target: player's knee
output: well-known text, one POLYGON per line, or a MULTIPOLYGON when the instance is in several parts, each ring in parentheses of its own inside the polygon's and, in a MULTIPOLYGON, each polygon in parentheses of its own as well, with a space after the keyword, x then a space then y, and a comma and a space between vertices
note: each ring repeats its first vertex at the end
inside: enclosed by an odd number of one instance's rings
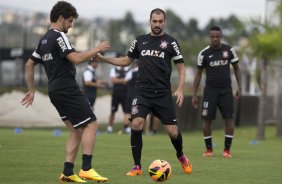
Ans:
POLYGON ((145 120, 142 118, 134 118, 132 121, 131 125, 132 129, 137 130, 142 130, 143 128, 143 127, 145 120))

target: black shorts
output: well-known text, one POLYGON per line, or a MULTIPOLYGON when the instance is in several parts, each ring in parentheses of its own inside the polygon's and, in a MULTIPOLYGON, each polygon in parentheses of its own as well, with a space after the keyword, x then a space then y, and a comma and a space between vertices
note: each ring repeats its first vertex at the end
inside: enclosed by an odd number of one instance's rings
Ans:
POLYGON ((93 112, 90 105, 88 100, 81 90, 79 88, 73 87, 75 88, 68 88, 60 91, 56 91, 49 93, 50 100, 57 110, 60 116, 63 121, 68 120, 72 123, 73 127, 76 128, 82 127, 89 123, 89 122, 97 120, 96 119, 96 117, 93 112))
POLYGON ((151 98, 142 96, 137 94, 135 94, 132 100, 131 113, 131 118, 133 119, 137 117, 141 117, 145 119, 146 119, 147 115, 152 112, 155 116, 159 118, 163 125, 176 125, 177 123, 175 108, 171 93, 169 93, 165 95, 164 96, 151 98))
POLYGON ((130 113, 130 110, 127 104, 127 94, 125 93, 115 92, 114 91, 112 95, 111 108, 111 112, 113 113, 117 112, 119 104, 123 105, 122 106, 123 112, 126 113, 130 113))
POLYGON ((224 119, 229 119, 233 118, 234 107, 233 104, 233 93, 231 88, 215 88, 205 86, 204 93, 202 105, 202 111, 201 115, 204 120, 213 120, 216 118, 216 114, 217 108, 218 107, 224 119))

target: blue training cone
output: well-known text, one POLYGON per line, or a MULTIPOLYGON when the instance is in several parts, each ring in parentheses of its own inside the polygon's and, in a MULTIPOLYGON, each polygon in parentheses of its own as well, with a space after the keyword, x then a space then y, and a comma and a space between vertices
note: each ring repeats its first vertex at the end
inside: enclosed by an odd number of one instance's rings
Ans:
POLYGON ((53 136, 57 136, 55 137, 61 136, 61 130, 59 129, 55 129, 53 132, 53 136))
POLYGON ((254 145, 258 144, 258 141, 256 140, 251 140, 249 143, 249 144, 254 145))
POLYGON ((14 131, 15 134, 21 134, 23 130, 21 129, 23 128, 15 128, 14 131))

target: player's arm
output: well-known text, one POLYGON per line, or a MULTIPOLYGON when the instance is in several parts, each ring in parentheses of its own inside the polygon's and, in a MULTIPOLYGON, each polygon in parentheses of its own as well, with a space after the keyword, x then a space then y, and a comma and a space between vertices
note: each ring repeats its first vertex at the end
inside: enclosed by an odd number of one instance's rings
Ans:
POLYGON ((103 80, 96 80, 96 82, 93 82, 92 79, 92 73, 89 71, 85 71, 83 74, 84 83, 82 83, 86 86, 91 87, 106 87, 107 83, 108 85, 107 81, 103 80))
POLYGON ((177 63, 176 65, 178 73, 178 86, 175 92, 176 100, 176 105, 177 103, 178 107, 181 107, 183 103, 184 97, 183 92, 184 94, 185 80, 186 76, 186 72, 184 63, 177 63))
POLYGON ((110 48, 110 46, 109 42, 105 41, 103 42, 101 42, 98 46, 91 49, 87 51, 81 52, 72 52, 70 53, 66 56, 68 60, 75 64, 78 64, 89 60, 97 54, 97 53, 104 52, 110 48))
POLYGON ((197 93, 199 85, 201 80, 202 74, 203 69, 197 68, 196 73, 194 77, 193 85, 192 94, 192 98, 191 103, 192 101, 192 105, 196 110, 198 107, 198 100, 197 93))
POLYGON ((25 95, 21 102, 22 104, 23 105, 27 107, 31 105, 32 105, 34 98, 35 91, 34 78, 34 68, 36 64, 32 59, 29 59, 26 64, 25 67, 26 72, 25 75, 28 88, 28 92, 25 95))
POLYGON ((238 62, 233 64, 232 64, 234 71, 235 77, 237 82, 238 88, 235 94, 236 99, 239 99, 241 95, 241 73, 240 68, 238 64, 238 62))
POLYGON ((117 66, 129 66, 134 60, 134 59, 127 56, 115 58, 106 57, 102 55, 99 52, 96 56, 97 60, 105 62, 109 64, 111 64, 117 66))

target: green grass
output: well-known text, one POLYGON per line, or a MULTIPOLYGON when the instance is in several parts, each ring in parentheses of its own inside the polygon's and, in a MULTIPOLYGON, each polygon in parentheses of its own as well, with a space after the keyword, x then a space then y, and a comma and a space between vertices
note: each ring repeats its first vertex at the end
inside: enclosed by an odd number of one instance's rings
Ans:
MULTIPOLYGON (((187 134, 183 134, 184 147, 184 151, 190 159, 193 165, 193 172, 189 175, 184 174, 175 156, 174 150, 167 135, 163 134, 159 134, 155 136, 143 135, 143 149, 142 162, 144 175, 135 177, 127 177, 125 174, 133 165, 130 147, 129 135, 105 134, 99 134, 97 137, 93 163, 94 168, 101 174, 109 178, 109 183, 118 184, 124 184, 133 183, 137 184, 154 183, 149 177, 147 170, 150 163, 155 159, 162 159, 166 160, 171 164, 173 172, 171 178, 165 183, 176 184, 216 184, 236 183, 241 184, 264 184, 269 183, 274 184, 278 184, 282 183, 282 138, 275 137, 275 127, 269 126, 266 129, 266 140, 257 142, 259 144, 250 144, 250 141, 254 139, 256 132, 255 128, 237 128, 232 148, 233 159, 224 159, 221 155, 223 147, 223 130, 217 130, 213 133, 215 156, 211 158, 204 158, 201 156, 204 149, 204 144, 201 132, 194 132, 187 134)), ((57 137, 53 135, 53 129, 23 129, 22 134, 15 134, 14 129, 6 128, 0 128, 0 183, 24 183, 28 184, 49 183, 58 183, 58 177, 62 170, 65 154, 65 144, 68 133, 64 128, 62 131, 62 135, 57 137)), ((78 172, 81 165, 81 151, 75 164, 75 172, 78 172)))

